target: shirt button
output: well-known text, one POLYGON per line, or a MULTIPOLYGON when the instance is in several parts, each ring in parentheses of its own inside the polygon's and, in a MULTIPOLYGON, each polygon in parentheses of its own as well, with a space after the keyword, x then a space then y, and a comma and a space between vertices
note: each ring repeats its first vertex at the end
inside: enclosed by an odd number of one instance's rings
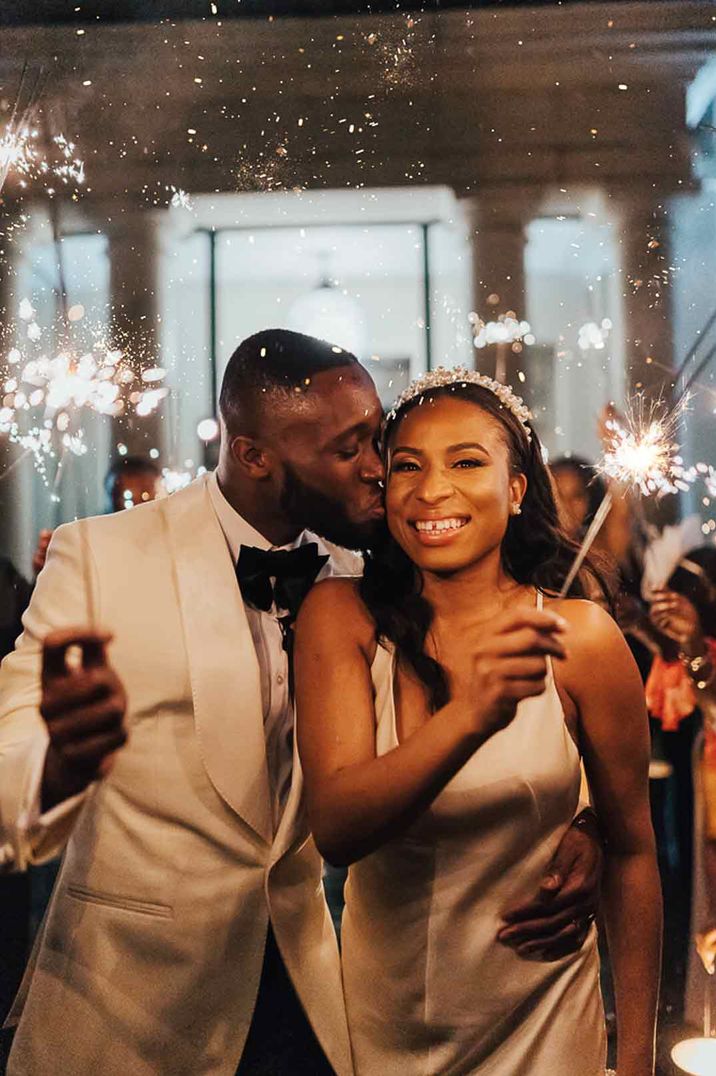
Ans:
POLYGON ((279 685, 283 684, 284 680, 284 676, 282 674, 278 674, 276 678, 279 685))

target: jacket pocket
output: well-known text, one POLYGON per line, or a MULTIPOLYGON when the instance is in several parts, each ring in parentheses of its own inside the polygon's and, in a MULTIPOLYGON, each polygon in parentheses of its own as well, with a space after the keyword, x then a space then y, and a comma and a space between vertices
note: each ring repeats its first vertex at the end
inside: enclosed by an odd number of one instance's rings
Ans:
POLYGON ((136 914, 144 915, 167 919, 173 918, 174 912, 172 907, 165 904, 106 893, 75 884, 69 884, 66 890, 68 897, 86 903, 117 909, 136 914))

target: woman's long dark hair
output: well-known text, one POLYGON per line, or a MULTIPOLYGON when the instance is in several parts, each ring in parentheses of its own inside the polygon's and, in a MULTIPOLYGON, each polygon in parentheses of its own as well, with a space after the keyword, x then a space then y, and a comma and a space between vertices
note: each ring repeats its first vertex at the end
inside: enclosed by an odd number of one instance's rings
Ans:
MULTIPOLYGON (((458 382, 415 397, 387 418, 383 434, 383 453, 386 460, 390 443, 402 420, 414 407, 451 394, 472 402, 499 422, 504 431, 513 473, 523 473, 528 481, 520 514, 510 518, 501 549, 504 571, 518 583, 532 586, 549 594, 558 594, 578 548, 561 530, 553 489, 537 434, 531 428, 531 441, 517 417, 488 389, 466 382, 458 382)), ((425 643, 434 615, 433 607, 422 593, 422 579, 419 571, 389 532, 386 526, 382 535, 365 557, 365 569, 360 586, 361 597, 375 622, 377 638, 394 644, 398 658, 411 668, 426 689, 431 710, 436 711, 448 702, 450 696, 447 676, 441 664, 426 652, 425 643)), ((609 587, 602 573, 589 563, 586 569, 594 578, 600 590, 609 601, 609 587)), ((585 597, 583 578, 578 577, 570 589, 570 597, 585 597)))

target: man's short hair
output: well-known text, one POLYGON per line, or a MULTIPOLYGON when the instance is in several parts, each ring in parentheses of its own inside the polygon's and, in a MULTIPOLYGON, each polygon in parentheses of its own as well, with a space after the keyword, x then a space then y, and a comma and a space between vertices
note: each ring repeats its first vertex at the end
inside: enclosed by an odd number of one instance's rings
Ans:
POLYGON ((312 378, 324 371, 345 366, 358 364, 356 357, 340 347, 304 334, 284 329, 268 329, 254 334, 240 343, 227 364, 222 383, 219 402, 221 415, 228 429, 233 432, 254 433, 263 408, 268 404, 297 397, 308 390, 312 378))

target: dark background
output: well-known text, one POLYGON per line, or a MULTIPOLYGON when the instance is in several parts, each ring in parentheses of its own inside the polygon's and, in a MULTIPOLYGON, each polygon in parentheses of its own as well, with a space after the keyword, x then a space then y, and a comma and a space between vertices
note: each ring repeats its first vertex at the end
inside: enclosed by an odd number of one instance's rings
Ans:
MULTIPOLYGON (((215 0, 216 16, 211 11, 210 0, 84 0, 1 0, 0 5, 0 26, 100 21, 105 22, 170 20, 216 18, 266 17, 272 15, 301 16, 394 13, 402 11, 431 12, 453 8, 509 8, 550 6, 555 7, 596 2, 596 0, 477 0, 470 4, 462 0, 373 0, 247 0, 215 0)), ((613 0, 615 5, 624 0, 613 0)))

